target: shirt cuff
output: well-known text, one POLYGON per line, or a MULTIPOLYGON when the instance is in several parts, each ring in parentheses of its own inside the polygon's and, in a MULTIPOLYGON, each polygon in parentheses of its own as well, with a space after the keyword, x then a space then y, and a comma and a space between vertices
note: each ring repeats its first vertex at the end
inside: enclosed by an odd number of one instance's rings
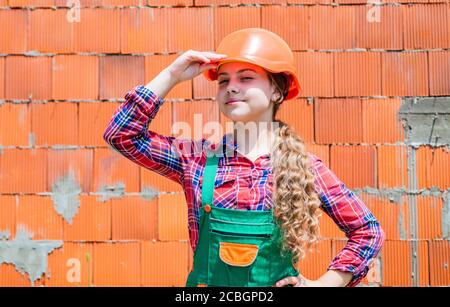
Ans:
POLYGON ((136 103, 143 107, 146 114, 153 118, 156 113, 159 109, 162 104, 164 103, 165 99, 158 96, 152 91, 143 85, 138 85, 131 90, 126 94, 125 99, 128 100, 131 98, 136 103))

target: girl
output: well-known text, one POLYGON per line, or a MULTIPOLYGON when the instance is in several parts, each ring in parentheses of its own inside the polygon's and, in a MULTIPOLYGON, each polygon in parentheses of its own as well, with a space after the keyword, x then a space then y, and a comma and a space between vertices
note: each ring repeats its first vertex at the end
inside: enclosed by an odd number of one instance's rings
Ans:
POLYGON ((275 119, 277 112, 284 101, 296 98, 300 91, 292 53, 286 42, 276 34, 260 28, 248 28, 231 33, 223 39, 215 53, 189 50, 180 56, 146 86, 138 86, 126 94, 124 103, 118 107, 103 136, 106 142, 130 160, 181 184, 187 200, 190 241, 194 254, 194 266, 185 285, 192 286, 356 286, 367 273, 371 260, 378 254, 385 236, 378 222, 360 199, 348 189, 318 157, 305 151, 305 143, 287 124, 275 119), (224 135, 217 145, 205 140, 178 140, 149 131, 148 127, 163 103, 165 95, 178 83, 194 78, 202 73, 209 80, 218 80, 217 102, 222 114, 233 121, 233 131, 224 135), (304 257, 306 250, 318 241, 320 207, 348 237, 347 245, 338 253, 322 276, 316 280, 310 280, 298 273, 296 263, 304 257), (257 123, 258 129, 249 129, 251 137, 247 141, 247 126, 255 127, 257 123))

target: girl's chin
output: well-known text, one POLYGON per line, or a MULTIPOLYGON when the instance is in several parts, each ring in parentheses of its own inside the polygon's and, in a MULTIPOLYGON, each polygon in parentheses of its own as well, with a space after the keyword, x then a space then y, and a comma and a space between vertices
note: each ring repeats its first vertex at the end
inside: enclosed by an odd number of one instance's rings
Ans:
POLYGON ((227 114, 226 116, 229 121, 238 122, 247 122, 251 120, 251 116, 248 114, 236 114, 230 113, 232 114, 227 114))

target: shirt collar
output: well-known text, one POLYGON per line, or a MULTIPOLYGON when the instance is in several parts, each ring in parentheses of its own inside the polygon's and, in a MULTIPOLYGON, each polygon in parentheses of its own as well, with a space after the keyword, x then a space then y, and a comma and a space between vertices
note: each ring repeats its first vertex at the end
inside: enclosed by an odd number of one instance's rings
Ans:
MULTIPOLYGON (((212 143, 208 141, 207 140, 208 145, 207 147, 208 151, 219 153, 222 153, 222 156, 227 157, 236 157, 237 155, 237 151, 239 147, 236 141, 235 136, 233 133, 226 133, 218 143, 212 143)), ((270 159, 270 155, 269 153, 265 155, 262 156, 268 159, 270 159)))
POLYGON ((217 143, 211 143, 211 142, 207 140, 207 147, 206 147, 208 151, 218 153, 223 153, 220 156, 230 157, 235 155, 238 148, 237 141, 236 143, 234 137, 233 133, 229 133, 224 135, 223 135, 222 139, 217 143))

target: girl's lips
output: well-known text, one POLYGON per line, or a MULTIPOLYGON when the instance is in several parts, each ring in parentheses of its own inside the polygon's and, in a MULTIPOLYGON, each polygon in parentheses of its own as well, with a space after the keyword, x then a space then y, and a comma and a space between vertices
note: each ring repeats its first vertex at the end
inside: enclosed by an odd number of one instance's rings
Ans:
POLYGON ((235 104, 239 102, 241 102, 241 100, 230 100, 232 101, 228 101, 225 103, 226 105, 235 104))

